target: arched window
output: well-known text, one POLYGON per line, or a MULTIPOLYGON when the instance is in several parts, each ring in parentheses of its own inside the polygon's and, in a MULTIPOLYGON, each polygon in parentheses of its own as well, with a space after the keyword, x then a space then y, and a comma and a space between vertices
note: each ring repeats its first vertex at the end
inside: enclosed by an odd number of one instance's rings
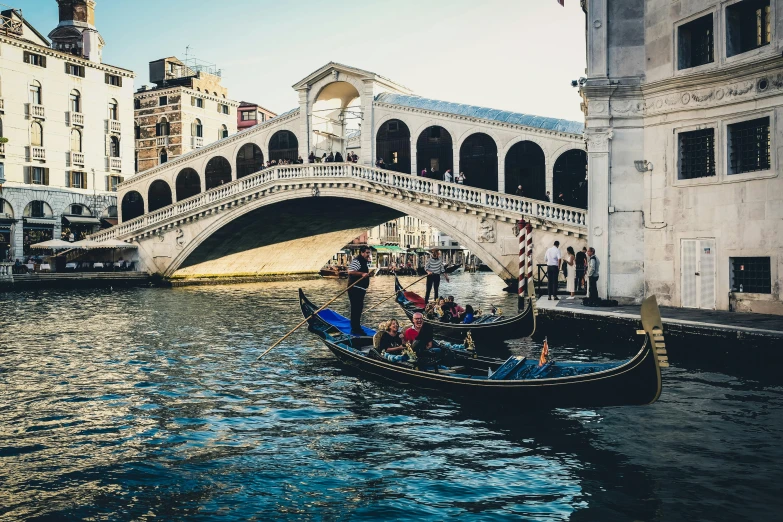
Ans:
POLYGON ((73 89, 70 94, 70 111, 76 113, 81 113, 81 96, 78 90, 73 89))
POLYGON ((43 147, 43 131, 42 126, 39 122, 35 121, 31 125, 31 145, 37 147, 43 147))
POLYGON ((81 132, 77 129, 72 129, 71 134, 71 139, 70 148, 71 152, 82 152, 82 136, 81 132))
POLYGON ((40 105, 42 104, 42 87, 40 82, 34 80, 30 84, 29 90, 30 92, 30 97, 29 101, 31 104, 40 105))
POLYGON ((119 138, 115 136, 111 136, 110 141, 110 156, 116 158, 120 158, 120 142, 119 138))
POLYGON ((197 137, 203 137, 203 127, 200 119, 196 119, 192 124, 191 133, 192 131, 192 136, 197 137))
POLYGON ((241 178, 248 175, 263 169, 264 161, 263 153, 259 147, 252 143, 247 143, 241 147, 237 155, 237 160, 236 164, 237 172, 237 178, 241 178))
POLYGON ((498 187, 498 160, 496 143, 490 136, 484 133, 474 133, 464 141, 460 149, 460 171, 465 174, 465 184, 478 188, 496 191, 498 187))
POLYGON ((118 105, 117 100, 113 99, 109 101, 108 112, 108 116, 110 120, 115 120, 115 121, 119 119, 118 105))
POLYGON ((546 165, 545 154, 539 145, 530 141, 524 141, 514 144, 508 151, 505 158, 505 193, 515 194, 519 186, 522 185, 522 193, 524 197, 543 200, 546 192, 546 165))
POLYGON ((176 189, 176 196, 177 202, 196 195, 201 192, 201 185, 199 176, 196 171, 190 168, 185 168, 178 174, 175 187, 176 189))
POLYGON ((431 126, 422 131, 417 140, 416 152, 417 156, 417 175, 425 170, 428 172, 435 172, 436 176, 440 176, 448 170, 453 168, 453 149, 452 138, 448 131, 444 128, 439 126, 431 126))
POLYGON ((376 141, 377 158, 383 159, 384 163, 384 168, 404 173, 410 173, 411 162, 410 151, 410 131, 406 124, 400 120, 393 119, 384 123, 379 130, 377 134, 376 141))
POLYGON ((160 121, 156 125, 156 136, 166 136, 170 135, 170 124, 166 117, 162 117, 160 121))
POLYGON ((135 124, 134 127, 134 134, 136 140, 141 139, 141 127, 137 124, 135 124))
POLYGON ((232 172, 230 163, 224 158, 220 156, 211 158, 207 165, 205 175, 206 189, 208 190, 230 182, 232 178, 231 172, 232 172))
POLYGON ((155 180, 150 186, 148 192, 148 197, 149 213, 172 204, 172 196, 170 187, 166 181, 160 180, 155 180))
POLYGON ((295 161, 298 156, 298 141, 295 134, 287 130, 281 130, 272 135, 269 145, 269 155, 271 161, 288 160, 295 161))
POLYGON ((580 208, 587 208, 588 185, 587 180, 587 155, 584 150, 572 149, 561 154, 556 161, 553 171, 553 201, 580 208))
POLYGON ((219 130, 219 134, 218 139, 223 139, 228 137, 229 136, 229 132, 227 127, 224 123, 219 130))
POLYGON ((167 162, 168 160, 168 155, 166 149, 162 149, 160 152, 159 156, 160 160, 160 164, 163 164, 167 162))
POLYGON ((140 193, 136 191, 131 191, 126 193, 122 200, 121 206, 122 214, 122 221, 125 222, 138 217, 144 214, 144 200, 140 193))
POLYGON ((23 212, 23 217, 40 218, 53 218, 53 212, 50 206, 44 201, 31 201, 25 208, 23 212))

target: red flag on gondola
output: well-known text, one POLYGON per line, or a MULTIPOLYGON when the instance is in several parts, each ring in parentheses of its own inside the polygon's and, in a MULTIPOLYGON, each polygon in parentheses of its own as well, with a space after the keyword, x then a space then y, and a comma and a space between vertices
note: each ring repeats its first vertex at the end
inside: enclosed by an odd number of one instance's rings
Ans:
POLYGON ((547 361, 549 350, 547 338, 545 338, 543 344, 543 346, 541 354, 539 360, 539 367, 543 366, 547 361))

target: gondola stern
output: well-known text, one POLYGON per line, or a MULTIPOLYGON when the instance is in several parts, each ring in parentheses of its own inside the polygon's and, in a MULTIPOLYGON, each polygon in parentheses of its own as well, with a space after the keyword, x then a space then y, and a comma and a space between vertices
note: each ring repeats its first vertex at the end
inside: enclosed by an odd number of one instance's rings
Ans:
POLYGON ((656 402, 660 396, 662 390, 661 367, 669 367, 668 356, 664 339, 662 319, 655 295, 651 295, 644 300, 641 307, 641 318, 643 330, 638 333, 646 334, 651 357, 654 363, 655 379, 657 383, 657 390, 649 404, 656 402))

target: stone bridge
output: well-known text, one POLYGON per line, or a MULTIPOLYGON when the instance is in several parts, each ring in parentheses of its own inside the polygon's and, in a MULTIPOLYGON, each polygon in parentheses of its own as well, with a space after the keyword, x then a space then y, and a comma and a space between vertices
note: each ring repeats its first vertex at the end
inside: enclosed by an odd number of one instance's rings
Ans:
POLYGON ((478 256, 499 276, 511 280, 517 277, 518 241, 513 232, 514 223, 523 216, 533 221, 536 231, 539 258, 554 239, 581 248, 586 241, 585 210, 349 163, 280 166, 268 168, 127 221, 93 236, 98 241, 115 238, 137 243, 139 260, 144 269, 173 278, 310 273, 317 271, 338 250, 367 229, 402 215, 413 215, 452 236, 478 256))

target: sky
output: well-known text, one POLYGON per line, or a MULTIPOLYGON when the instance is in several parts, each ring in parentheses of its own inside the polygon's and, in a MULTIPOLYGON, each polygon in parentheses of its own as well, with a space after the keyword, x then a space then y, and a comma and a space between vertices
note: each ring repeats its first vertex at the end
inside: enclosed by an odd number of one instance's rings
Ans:
MULTIPOLYGON (((332 61, 375 72, 411 89, 417 95, 442 100, 545 116, 583 121, 577 89, 569 83, 585 74, 585 19, 577 0, 567 0, 564 8, 555 0, 289 0, 96 0, 96 26, 106 42, 103 62, 136 71, 136 87, 149 83, 148 62, 172 55, 183 59, 188 45, 192 56, 218 65, 231 99, 255 102, 279 114, 298 106, 298 98, 291 86, 328 62, 332 61)), ((57 0, 1 0, 23 11, 25 18, 46 36, 58 23, 57 0)))

